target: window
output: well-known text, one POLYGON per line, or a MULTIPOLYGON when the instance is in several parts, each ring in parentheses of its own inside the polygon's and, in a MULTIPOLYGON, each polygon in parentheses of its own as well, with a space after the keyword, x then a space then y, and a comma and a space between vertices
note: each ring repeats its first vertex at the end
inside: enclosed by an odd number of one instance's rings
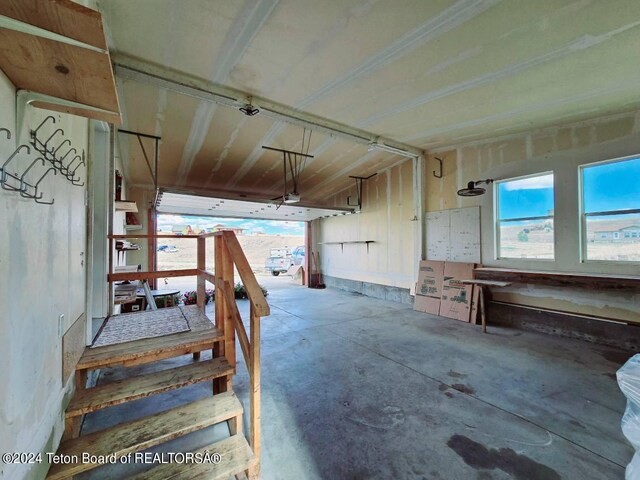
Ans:
POLYGON ((497 250, 498 258, 554 259, 554 178, 553 173, 544 173, 537 175, 496 182, 497 250))
POLYGON ((581 167, 582 196, 583 256, 584 260, 627 261, 640 262, 640 239, 638 235, 640 228, 640 157, 635 157, 589 165, 581 167))

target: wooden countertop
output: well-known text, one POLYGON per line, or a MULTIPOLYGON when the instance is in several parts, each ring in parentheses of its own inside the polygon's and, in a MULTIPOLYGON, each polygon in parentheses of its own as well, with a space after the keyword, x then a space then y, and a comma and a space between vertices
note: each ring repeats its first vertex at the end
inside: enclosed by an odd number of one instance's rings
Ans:
POLYGON ((556 286, 578 287, 596 289, 629 290, 635 290, 640 289, 640 276, 634 275, 604 274, 573 272, 557 272, 486 267, 474 268, 474 278, 481 280, 504 281, 516 283, 537 284, 556 286))

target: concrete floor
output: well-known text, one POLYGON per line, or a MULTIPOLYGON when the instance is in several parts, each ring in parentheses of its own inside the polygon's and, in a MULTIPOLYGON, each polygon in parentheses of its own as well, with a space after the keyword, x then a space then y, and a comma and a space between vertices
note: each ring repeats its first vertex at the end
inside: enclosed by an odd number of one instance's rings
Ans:
MULTIPOLYGON (((259 280, 269 287, 272 315, 262 321, 262 479, 270 479, 559 479, 621 479, 633 452, 620 432, 620 420, 626 403, 615 382, 615 372, 629 355, 617 350, 568 339, 492 326, 484 336, 479 327, 415 312, 406 306, 331 289, 312 290, 292 285, 289 277, 263 278, 259 280)), ((115 407, 86 416, 84 434, 210 395, 209 382, 115 407)), ((201 446, 226 433, 221 425, 156 447, 153 451, 173 452, 201 446)), ((101 468, 78 478, 119 478, 149 467, 144 465, 114 465, 101 468)), ((108 369, 101 374, 102 382, 145 371, 158 365, 129 369, 108 369)), ((243 364, 239 365, 234 387, 246 406, 247 373, 243 364)), ((163 368, 192 361, 190 356, 160 362, 163 368)))

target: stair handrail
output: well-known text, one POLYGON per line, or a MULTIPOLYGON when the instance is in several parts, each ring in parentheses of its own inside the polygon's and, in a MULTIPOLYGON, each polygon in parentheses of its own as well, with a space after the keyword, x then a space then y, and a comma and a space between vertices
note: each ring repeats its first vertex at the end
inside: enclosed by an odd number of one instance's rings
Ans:
POLYGON ((222 231, 221 234, 225 240, 225 244, 228 250, 232 260, 235 265, 252 306, 260 317, 267 316, 270 314, 270 309, 262 290, 236 236, 232 231, 222 231))
MULTIPOLYGON (((269 305, 235 234, 231 231, 200 234, 198 240, 198 256, 197 260, 198 282, 198 305, 204 310, 205 282, 209 281, 215 285, 215 325, 225 334, 224 348, 219 348, 214 355, 225 356, 227 360, 235 369, 236 365, 235 338, 236 331, 249 375, 249 443, 258 462, 256 466, 248 471, 249 478, 258 478, 260 467, 260 397, 261 393, 260 374, 260 322, 262 317, 270 314, 269 305), (236 303, 233 278, 234 274, 234 265, 240 276, 250 303, 250 318, 248 335, 236 303), (206 271, 206 240, 209 236, 215 238, 215 272, 206 271)), ((221 392, 231 385, 229 378, 217 387, 221 392)))

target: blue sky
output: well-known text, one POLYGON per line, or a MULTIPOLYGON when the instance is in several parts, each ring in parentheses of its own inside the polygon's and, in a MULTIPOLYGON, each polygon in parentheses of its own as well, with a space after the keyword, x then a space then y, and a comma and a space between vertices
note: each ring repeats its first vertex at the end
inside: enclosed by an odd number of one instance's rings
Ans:
POLYGON ((512 181, 499 183, 498 187, 499 203, 499 215, 500 219, 507 219, 548 215, 549 211, 554 209, 553 183, 553 175, 550 174, 542 176, 530 177, 512 181))
POLYGON ((162 231, 170 230, 174 226, 183 226, 190 225, 195 229, 201 229, 213 226, 217 224, 223 224, 230 227, 237 227, 247 229, 247 234, 256 233, 260 232, 271 235, 289 235, 304 236, 305 228, 304 222, 298 222, 245 219, 239 219, 212 217, 205 217, 165 214, 158 214, 158 229, 162 231))
POLYGON ((636 208, 640 208, 640 157, 631 160, 600 165, 583 169, 583 186, 585 193, 585 212, 592 212, 636 208))
MULTIPOLYGON (((593 166, 582 169, 585 212, 593 212, 640 208, 640 157, 630 160, 593 166)), ((500 218, 505 219, 548 215, 548 211, 554 209, 553 176, 550 174, 500 183, 498 186, 500 218)))

